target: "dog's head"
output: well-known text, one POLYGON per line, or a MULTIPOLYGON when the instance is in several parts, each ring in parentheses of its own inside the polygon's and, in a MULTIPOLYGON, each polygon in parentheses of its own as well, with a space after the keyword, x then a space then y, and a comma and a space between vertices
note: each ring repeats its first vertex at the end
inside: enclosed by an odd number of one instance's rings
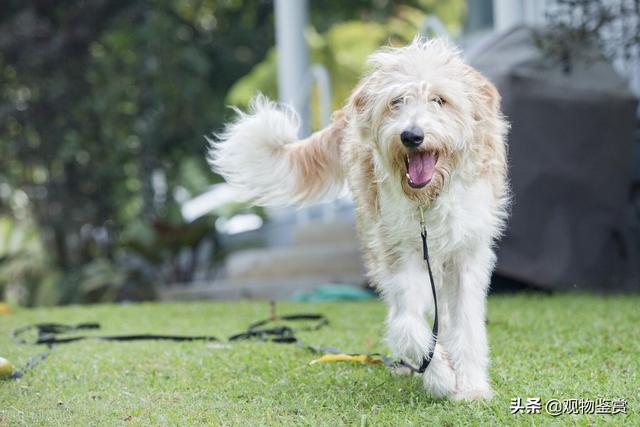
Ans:
POLYGON ((462 159, 464 150, 479 151, 478 145, 486 143, 486 133, 502 133, 498 93, 494 86, 478 72, 463 62, 457 51, 444 41, 416 39, 411 45, 401 48, 386 48, 372 55, 369 60, 371 69, 354 91, 349 103, 354 110, 361 130, 373 143, 383 170, 390 171, 389 178, 396 180, 406 195, 413 200, 429 203, 436 198, 462 159))

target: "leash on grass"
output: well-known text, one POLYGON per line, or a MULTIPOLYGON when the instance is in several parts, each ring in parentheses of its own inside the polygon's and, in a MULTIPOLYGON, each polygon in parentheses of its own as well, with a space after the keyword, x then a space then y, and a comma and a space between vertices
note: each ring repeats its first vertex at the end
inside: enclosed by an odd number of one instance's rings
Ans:
POLYGON ((82 323, 74 325, 68 325, 56 323, 39 323, 19 328, 14 330, 12 335, 16 344, 47 345, 46 350, 30 358, 24 368, 16 370, 11 374, 10 378, 15 379, 22 377, 27 371, 32 369, 46 359, 53 350, 55 345, 66 344, 90 339, 108 341, 119 341, 123 342, 134 341, 157 340, 165 340, 178 342, 191 341, 217 341, 218 339, 213 336, 192 336, 149 334, 121 335, 88 335, 58 336, 79 331, 94 330, 100 329, 100 323, 82 323), (23 339, 23 335, 30 331, 36 331, 36 338, 32 340, 23 339))
MULTIPOLYGON (((179 342, 202 341, 222 341, 215 336, 207 335, 193 335, 138 334, 126 335, 79 335, 65 336, 66 334, 91 330, 99 330, 101 327, 99 323, 83 323, 72 325, 56 323, 38 323, 19 328, 13 331, 12 335, 15 343, 25 345, 47 345, 46 350, 31 357, 23 368, 15 370, 11 367, 12 372, 8 378, 13 379, 21 378, 26 372, 34 368, 47 358, 52 351, 59 345, 88 340, 94 340, 122 342, 161 340, 179 342), (35 332, 35 338, 27 339, 23 336, 30 332, 35 332)), ((271 322, 282 321, 292 322, 301 321, 316 321, 314 325, 299 328, 298 331, 313 331, 328 325, 329 321, 323 314, 314 314, 308 313, 277 316, 275 312, 275 303, 271 301, 271 316, 267 319, 252 323, 243 332, 229 336, 228 341, 252 340, 270 341, 276 343, 302 343, 295 335, 295 330, 288 326, 274 326, 269 328, 263 327, 271 322)), ((330 350, 324 347, 316 351, 330 350)), ((308 345, 308 349, 316 349, 308 345)))
MULTIPOLYGON (((296 330, 288 326, 278 325, 271 327, 265 326, 278 321, 296 322, 315 321, 313 325, 300 328, 297 331, 313 331, 321 329, 329 324, 328 318, 322 314, 303 313, 280 316, 276 315, 275 302, 271 301, 271 315, 268 319, 260 320, 249 325, 246 330, 230 336, 227 341, 257 340, 285 344, 294 344, 315 354, 323 354, 320 358, 313 360, 311 364, 322 362, 347 361, 358 361, 373 364, 383 364, 393 370, 404 368, 418 374, 424 373, 430 364, 433 357, 438 336, 438 309, 435 285, 429 258, 427 231, 422 206, 420 210, 420 228, 423 256, 427 270, 434 303, 434 320, 432 330, 433 341, 419 367, 401 359, 397 361, 379 353, 365 354, 347 354, 334 347, 326 346, 314 346, 306 344, 296 336, 296 330)), ((21 369, 13 371, 9 378, 14 379, 20 378, 47 358, 56 345, 65 344, 91 339, 96 340, 125 342, 153 340, 162 340, 178 342, 197 341, 221 341, 216 336, 201 335, 197 336, 150 334, 118 335, 87 335, 59 336, 74 332, 100 329, 100 323, 82 323, 74 325, 67 325, 55 323, 40 323, 27 326, 14 330, 12 335, 17 344, 47 345, 46 350, 30 358, 26 365, 21 369), (36 338, 30 341, 23 338, 23 335, 30 331, 36 331, 36 338)))

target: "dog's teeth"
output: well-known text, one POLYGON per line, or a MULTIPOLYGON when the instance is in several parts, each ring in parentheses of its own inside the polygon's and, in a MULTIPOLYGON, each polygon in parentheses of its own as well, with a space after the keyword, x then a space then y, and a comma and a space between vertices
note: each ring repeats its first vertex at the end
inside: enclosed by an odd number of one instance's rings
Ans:
POLYGON ((407 180, 408 178, 410 180, 411 179, 409 173, 406 173, 407 180))

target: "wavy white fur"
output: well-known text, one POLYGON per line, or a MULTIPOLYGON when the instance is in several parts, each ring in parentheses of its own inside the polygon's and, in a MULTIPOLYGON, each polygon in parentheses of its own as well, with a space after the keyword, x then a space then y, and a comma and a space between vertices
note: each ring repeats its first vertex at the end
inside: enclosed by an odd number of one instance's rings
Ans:
MULTIPOLYGON (((324 132, 316 133, 313 137, 307 140, 298 141, 299 119, 297 115, 289 106, 276 104, 261 94, 251 101, 248 114, 235 109, 238 116, 236 120, 226 126, 223 132, 210 139, 209 164, 232 185, 242 190, 245 198, 257 204, 265 206, 312 202, 338 195, 344 187, 344 179, 337 170, 335 177, 327 175, 322 181, 316 180, 314 185, 307 182, 311 179, 323 178, 322 173, 323 162, 322 155, 315 156, 315 163, 306 165, 304 157, 311 151, 315 151, 324 132), (308 175, 318 173, 317 177, 308 175)), ((334 165, 325 165, 328 169, 334 165)), ((331 134, 325 130, 324 134, 331 134)))
POLYGON ((248 197, 258 204, 282 204, 311 202, 336 193, 346 180, 356 203, 359 235, 366 255, 370 279, 380 291, 389 308, 387 323, 387 340, 394 354, 418 363, 431 345, 433 338, 426 317, 432 317, 433 303, 421 251, 418 206, 424 207, 429 239, 430 255, 438 292, 440 313, 440 334, 433 361, 424 375, 424 388, 434 396, 461 399, 491 398, 492 394, 488 373, 489 353, 485 323, 485 298, 495 260, 493 245, 502 232, 507 215, 509 195, 506 172, 506 135, 508 127, 499 109, 500 98, 494 86, 478 72, 464 63, 455 49, 443 41, 416 39, 410 46, 383 49, 370 58, 371 70, 361 81, 342 110, 334 114, 331 125, 303 140, 297 140, 297 120, 294 114, 260 97, 253 103, 248 114, 242 114, 213 142, 210 156, 212 166, 232 184, 244 190, 248 197), (407 165, 416 159, 436 159, 435 167, 423 188, 413 188, 407 176, 416 171, 407 165), (419 129, 425 136, 418 148, 406 148, 399 137, 405 129, 419 129))
POLYGON ((278 106, 260 94, 251 102, 248 114, 236 109, 237 120, 227 125, 223 133, 215 135, 215 140, 210 140, 209 162, 212 167, 225 178, 228 183, 243 190, 243 195, 257 204, 266 205, 274 205, 290 203, 294 181, 287 159, 283 154, 285 145, 295 142, 298 138, 299 121, 293 109, 278 106))

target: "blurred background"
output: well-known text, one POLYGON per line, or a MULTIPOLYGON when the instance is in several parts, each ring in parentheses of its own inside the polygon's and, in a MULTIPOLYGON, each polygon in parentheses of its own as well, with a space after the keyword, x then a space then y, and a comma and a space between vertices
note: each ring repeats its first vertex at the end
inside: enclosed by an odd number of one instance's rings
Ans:
POLYGON ((512 124, 509 153, 514 202, 509 228, 499 247, 499 264, 491 286, 494 291, 540 290, 545 291, 637 292, 640 288, 640 145, 638 97, 640 90, 640 0, 245 0, 89 0, 69 2, 50 0, 4 0, 0 9, 0 301, 27 306, 116 301, 259 298, 354 299, 370 297, 355 233, 353 206, 349 197, 303 209, 259 209, 239 203, 240 196, 207 168, 205 138, 234 116, 228 105, 244 107, 258 91, 294 105, 303 118, 303 133, 323 127, 331 111, 341 106, 365 69, 365 57, 380 46, 408 44, 416 35, 451 37, 468 61, 491 79, 503 94, 503 110, 512 124))

